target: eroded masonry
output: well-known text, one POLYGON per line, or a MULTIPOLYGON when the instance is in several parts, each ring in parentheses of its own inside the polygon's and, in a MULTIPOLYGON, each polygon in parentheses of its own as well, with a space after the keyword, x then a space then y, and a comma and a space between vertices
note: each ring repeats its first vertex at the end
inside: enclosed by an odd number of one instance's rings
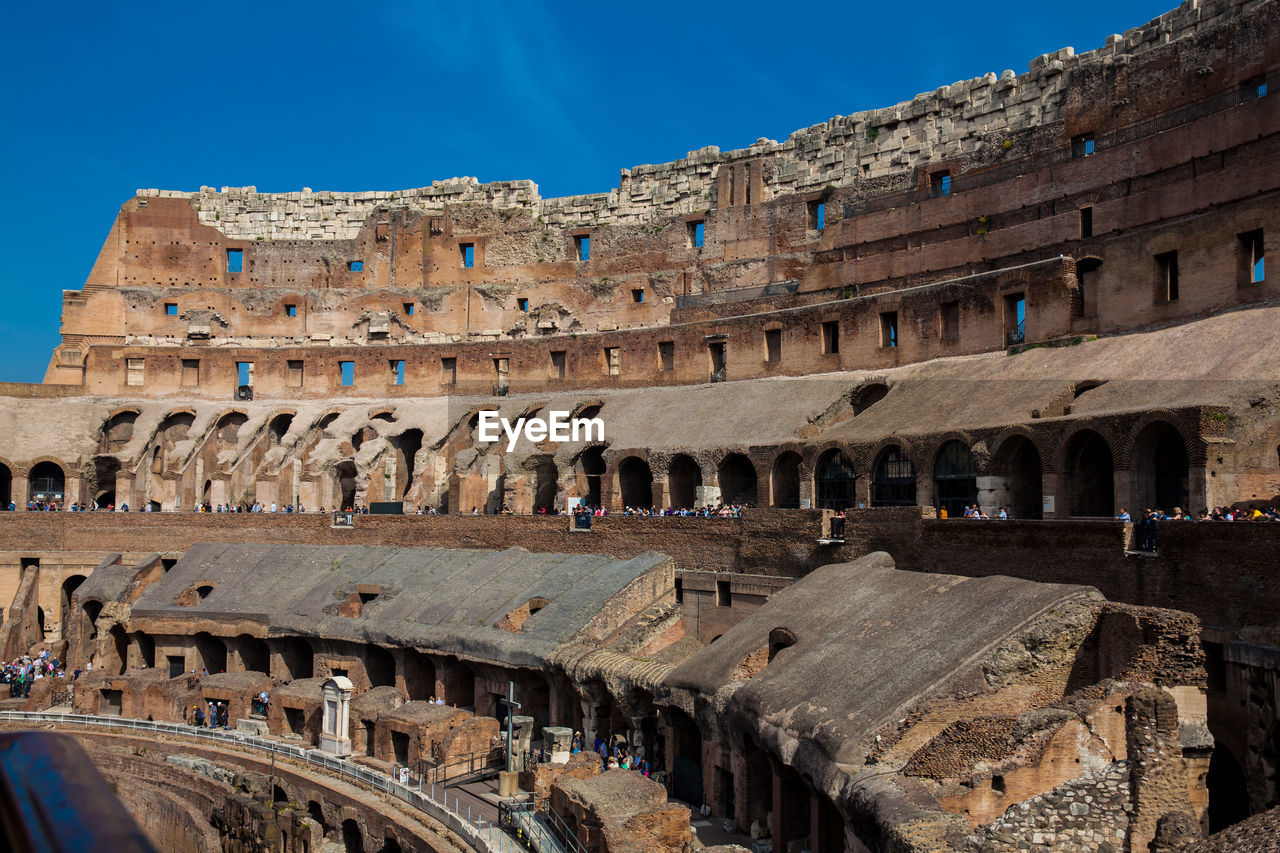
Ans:
MULTIPOLYGON (((1022 74, 992 73, 734 151, 703 148, 676 162, 622 169, 617 187, 596 195, 544 199, 533 182, 457 178, 397 192, 140 191, 123 205, 82 288, 63 292, 62 335, 41 385, 0 384, 0 504, 17 509, 0 517, 0 648, 7 660, 46 646, 81 677, 37 683, 25 708, 70 702, 81 712, 179 722, 212 699, 250 729, 318 748, 345 741, 361 766, 440 776, 499 759, 509 699, 520 702, 512 749, 543 749, 556 761, 529 765, 519 782, 591 850, 676 849, 694 843, 684 802, 746 844, 819 851, 1172 850, 1278 804, 1280 754, 1275 523, 1165 522, 1155 551, 1142 553, 1122 512, 1264 508, 1280 499, 1280 282, 1265 257, 1280 228, 1280 1, 1190 2, 1091 51, 1042 55, 1022 74), (511 420, 558 411, 604 423, 604 440, 482 442, 478 427, 486 410, 511 420), (642 753, 666 791, 577 757, 565 763, 574 733, 642 753), (621 517, 624 508, 698 508, 747 504, 738 518, 621 517), (324 731, 325 690, 351 691, 348 729, 324 731), (611 511, 584 533, 556 514, 579 501, 611 511), (353 526, 316 511, 376 504, 402 509, 405 516, 355 515, 353 526), (97 508, 94 513, 28 512, 48 504, 97 508), (198 512, 259 504, 263 514, 198 512), (970 506, 1011 521, 963 519, 970 506)), ((248 849, 445 849, 459 839, 314 793, 240 789, 191 754, 154 771, 199 776, 184 792, 156 784, 126 800, 173 849, 198 849, 216 834, 248 849)), ((113 780, 129 771, 117 745, 93 747, 113 780)))

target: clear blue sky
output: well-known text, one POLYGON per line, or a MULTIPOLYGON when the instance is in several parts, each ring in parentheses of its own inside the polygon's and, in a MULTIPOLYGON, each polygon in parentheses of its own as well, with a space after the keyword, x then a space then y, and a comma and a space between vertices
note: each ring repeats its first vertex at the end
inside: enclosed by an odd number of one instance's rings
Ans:
POLYGON ((620 167, 674 160, 705 144, 732 150, 843 114, 889 105, 954 81, 1011 68, 1022 74, 1033 57, 1071 44, 1081 53, 1174 7, 1173 0, 1079 0, 1071 4, 919 2, 904 4, 711 2, 568 3, 386 0, 379 2, 136 3, 71 0, 62 4, 11 3, 5 11, 0 104, 8 129, 0 138, 0 195, 6 210, 0 285, 7 303, 0 320, 6 354, 0 380, 40 381, 58 336, 62 289, 80 289, 119 207, 140 187, 196 191, 200 186, 255 185, 260 191, 400 189, 465 174, 488 180, 530 178, 549 196, 606 191, 616 186, 620 167))

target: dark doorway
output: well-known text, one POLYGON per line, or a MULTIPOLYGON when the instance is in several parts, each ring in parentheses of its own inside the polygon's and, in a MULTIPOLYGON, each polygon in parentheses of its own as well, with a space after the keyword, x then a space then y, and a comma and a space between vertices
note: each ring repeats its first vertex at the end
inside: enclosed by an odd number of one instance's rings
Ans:
POLYGON ((909 506, 916 505, 916 477, 913 463, 900 446, 892 445, 883 450, 878 456, 873 469, 871 500, 872 506, 909 506))
POLYGON ((673 759, 672 796, 696 808, 703 803, 702 746, 701 735, 694 721, 685 712, 673 708, 671 716, 674 752, 673 759))
POLYGON ((355 504, 357 470, 353 461, 345 461, 338 464, 335 469, 335 474, 341 509, 354 508, 355 504))
POLYGON ((1067 503, 1067 514, 1071 516, 1096 517, 1110 517, 1115 513, 1114 498, 1113 458, 1109 447, 1101 435, 1091 430, 1084 430, 1073 436, 1067 447, 1064 469, 1064 490, 1067 503))
POLYGON ((1246 778, 1239 764, 1229 749, 1219 743, 1215 747, 1211 757, 1206 782, 1209 794, 1209 831, 1214 833, 1243 820, 1249 816, 1249 799, 1246 778))
POLYGON ((725 504, 754 504, 758 501, 757 486, 757 475, 753 464, 745 455, 737 453, 727 455, 719 466, 717 478, 721 489, 721 502, 725 504))
POLYGON ((701 468, 689 455, 678 454, 673 457, 668 471, 669 501, 671 506, 677 508, 691 508, 695 505, 698 488, 702 486, 701 468))
POLYGON ((778 456, 773 465, 771 489, 772 493, 772 506, 782 508, 799 508, 800 502, 799 490, 801 457, 796 452, 786 451, 778 456))
POLYGON ((624 507, 648 508, 652 506, 652 473, 647 462, 637 457, 627 457, 618 465, 618 477, 622 503, 624 507))
POLYGON ((29 480, 29 492, 35 500, 63 502, 65 486, 65 476, 62 468, 53 462, 45 461, 38 464, 31 469, 29 480))
POLYGON ((964 507, 977 503, 976 468, 971 450, 965 443, 953 439, 941 447, 936 458, 934 468, 934 505, 940 510, 945 509, 950 518, 963 517, 964 507))
POLYGON ((1013 436, 1002 443, 992 462, 992 472, 996 490, 996 500, 1006 507, 1015 519, 1038 519, 1042 517, 1043 504, 1042 487, 1042 462, 1040 454, 1033 442, 1024 436, 1013 436))
POLYGON ((13 500, 12 491, 12 472, 6 465, 0 464, 0 511, 8 510, 10 502, 13 500))
POLYGON ((85 576, 76 574, 66 578, 61 586, 60 605, 60 612, 61 616, 60 623, 62 640, 70 640, 70 619, 72 611, 72 599, 76 590, 86 580, 85 576))
POLYGON ((580 459, 583 475, 586 481, 586 492, 585 499, 588 506, 595 507, 601 507, 601 481, 606 469, 603 459, 604 448, 600 446, 593 446, 588 448, 581 454, 580 459))
POLYGON ((1181 435, 1173 426, 1165 422, 1155 422, 1144 428, 1135 441, 1133 452, 1133 502, 1136 508, 1157 508, 1170 512, 1176 507, 1187 510, 1189 506, 1189 463, 1185 444, 1181 435))
POLYGON ((815 485, 816 509, 844 509, 854 506, 856 501, 855 483, 856 475, 852 462, 841 450, 834 448, 825 452, 819 459, 815 469, 815 485))
POLYGON ((536 462, 536 482, 533 506, 533 512, 538 513, 544 510, 550 512, 554 509, 557 492, 558 470, 552 456, 540 456, 536 462))
POLYGON ((363 853, 363 846, 362 833, 356 820, 352 819, 343 820, 342 829, 343 843, 347 853, 363 853))

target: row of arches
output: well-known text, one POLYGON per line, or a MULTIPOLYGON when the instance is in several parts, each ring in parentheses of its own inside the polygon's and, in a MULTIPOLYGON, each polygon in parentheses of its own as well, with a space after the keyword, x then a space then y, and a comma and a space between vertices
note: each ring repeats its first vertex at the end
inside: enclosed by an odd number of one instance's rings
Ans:
MULTIPOLYGON (((814 508, 836 510, 867 504, 871 506, 919 506, 922 487, 927 487, 929 504, 955 518, 969 505, 1005 506, 1015 518, 1040 518, 1044 509, 1045 459, 1030 436, 1015 433, 1004 438, 991 456, 960 439, 947 440, 937 448, 927 469, 921 471, 905 446, 893 443, 881 447, 861 474, 848 451, 835 446, 822 451, 808 467, 801 452, 783 449, 773 459, 762 489, 755 462, 739 451, 726 454, 717 465, 716 478, 720 501, 792 508, 802 506, 802 490, 809 494, 814 508)), ((1189 508, 1191 455, 1184 437, 1170 422, 1155 420, 1138 432, 1129 450, 1126 491, 1134 507, 1189 508)), ((1058 455, 1057 494, 1051 511, 1060 517, 1112 516, 1116 509, 1118 459, 1110 443, 1100 432, 1085 428, 1070 434, 1058 455)), ((655 477, 650 461, 638 455, 626 455, 616 462, 616 483, 622 507, 648 507, 654 505, 655 477)), ((703 502, 703 469, 691 455, 678 452, 666 464, 667 505, 683 509, 703 502)), ((591 486, 591 503, 598 506, 600 482, 606 471, 601 448, 593 448, 580 459, 591 486)))

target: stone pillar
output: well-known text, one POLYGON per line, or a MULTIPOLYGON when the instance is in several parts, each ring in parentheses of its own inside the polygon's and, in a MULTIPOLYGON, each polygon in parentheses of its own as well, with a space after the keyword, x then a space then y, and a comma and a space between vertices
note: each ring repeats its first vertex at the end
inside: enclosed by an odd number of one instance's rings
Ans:
POLYGON ((116 473, 115 486, 115 502, 118 507, 125 504, 129 506, 131 511, 140 511, 144 508, 134 500, 134 488, 135 476, 132 472, 120 471, 116 473))
POLYGON ((1114 468, 1113 473, 1113 490, 1114 504, 1111 510, 1112 515, 1118 512, 1119 506, 1129 509, 1131 516, 1135 517, 1143 508, 1133 506, 1134 493, 1133 484, 1133 471, 1129 469, 1114 468))
POLYGON ((1179 812, 1192 813, 1183 758, 1176 701, 1167 691, 1156 688, 1137 691, 1126 699, 1125 710, 1126 751, 1130 765, 1130 800, 1132 807, 1129 820, 1128 838, 1131 850, 1146 850, 1155 835, 1158 822, 1167 814, 1179 812))
POLYGON ((558 727, 546 726, 542 728, 543 738, 543 747, 549 755, 552 763, 567 763, 571 754, 572 747, 573 729, 566 727, 558 727))
POLYGON ((1043 472, 1042 477, 1042 501, 1045 507, 1042 517, 1045 519, 1068 518, 1068 510, 1066 498, 1062 488, 1066 478, 1063 474, 1056 472, 1043 472))
POLYGON ((770 762, 773 777, 772 808, 772 826, 773 850, 778 851, 786 851, 790 840, 788 830, 785 793, 783 789, 784 783, 771 757, 770 762))
POLYGON ((11 492, 11 498, 15 504, 17 510, 22 511, 26 511, 27 507, 27 503, 31 500, 30 495, 28 472, 23 470, 15 470, 12 477, 11 492))
POLYGON ((329 677, 322 686, 323 706, 323 719, 319 745, 320 750, 338 756, 350 755, 352 751, 351 743, 348 734, 350 725, 349 714, 349 706, 353 688, 352 682, 346 676, 329 677))
POLYGON ((527 755, 531 748, 532 734, 534 727, 534 718, 529 716, 516 715, 511 717, 512 742, 508 744, 508 750, 513 759, 509 764, 519 770, 523 765, 522 756, 527 755))

